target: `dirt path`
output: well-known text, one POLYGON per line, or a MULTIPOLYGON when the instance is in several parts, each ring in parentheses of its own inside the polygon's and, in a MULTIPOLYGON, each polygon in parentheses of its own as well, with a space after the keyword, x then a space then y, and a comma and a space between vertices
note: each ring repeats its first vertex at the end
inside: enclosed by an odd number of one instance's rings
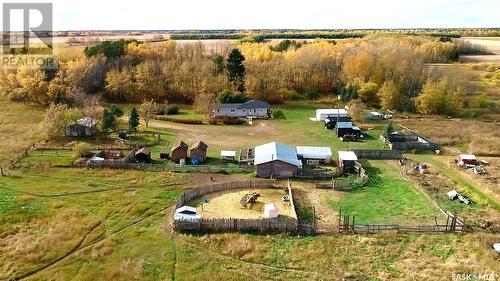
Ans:
POLYGON ((23 280, 39 273, 60 263, 67 259, 75 254, 79 253, 94 246, 98 243, 107 239, 112 236, 116 234, 132 227, 150 218, 159 214, 163 214, 174 207, 172 205, 158 211, 145 216, 115 230, 108 235, 104 237, 99 238, 86 245, 82 247, 83 243, 93 230, 95 230, 101 223, 98 224, 88 231, 76 246, 69 251, 65 254, 58 258, 32 271, 11 278, 11 280, 23 280))
POLYGON ((302 200, 305 205, 314 207, 314 213, 316 217, 316 223, 325 224, 333 224, 337 223, 338 219, 338 213, 334 210, 329 207, 327 202, 328 198, 340 198, 341 194, 337 192, 332 189, 317 189, 314 183, 310 182, 302 181, 295 181, 292 183, 292 187, 298 195, 297 199, 302 200))
POLYGON ((86 191, 78 192, 63 193, 57 194, 49 194, 47 195, 43 194, 39 194, 23 191, 18 190, 7 187, 2 183, 0 183, 0 189, 2 189, 14 192, 28 195, 36 197, 49 198, 65 197, 66 196, 81 195, 111 191, 122 190, 131 189, 128 187, 123 187, 115 188, 103 189, 86 191))

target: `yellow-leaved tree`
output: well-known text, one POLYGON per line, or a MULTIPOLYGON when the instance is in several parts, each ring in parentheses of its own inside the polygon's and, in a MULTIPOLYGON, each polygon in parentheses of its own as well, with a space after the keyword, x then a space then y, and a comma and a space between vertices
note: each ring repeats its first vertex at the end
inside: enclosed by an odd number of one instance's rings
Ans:
POLYGON ((415 105, 418 112, 424 114, 436 114, 445 112, 446 98, 446 80, 444 79, 439 82, 435 82, 431 80, 427 80, 422 89, 421 93, 415 99, 415 105))

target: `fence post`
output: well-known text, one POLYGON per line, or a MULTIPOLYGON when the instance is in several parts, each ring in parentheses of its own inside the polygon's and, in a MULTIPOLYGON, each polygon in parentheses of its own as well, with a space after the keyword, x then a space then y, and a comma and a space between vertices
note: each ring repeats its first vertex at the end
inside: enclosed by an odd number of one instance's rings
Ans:
POLYGON ((313 225, 314 229, 316 225, 315 212, 315 206, 313 206, 313 225))
POLYGON ((0 172, 1 176, 5 176, 4 172, 2 167, 0 167, 0 172))

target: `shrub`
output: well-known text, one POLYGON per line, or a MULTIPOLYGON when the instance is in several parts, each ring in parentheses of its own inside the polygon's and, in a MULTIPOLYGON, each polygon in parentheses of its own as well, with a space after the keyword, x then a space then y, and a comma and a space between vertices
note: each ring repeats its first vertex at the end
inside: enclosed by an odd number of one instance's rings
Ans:
POLYGON ((311 87, 306 90, 306 94, 307 96, 310 100, 314 100, 320 97, 321 92, 319 87, 315 86, 314 86, 312 87, 311 87))
POLYGON ((157 115, 155 118, 155 119, 165 121, 171 122, 184 124, 199 125, 203 124, 203 120, 193 119, 184 119, 176 118, 165 116, 157 115))
POLYGON ((225 116, 223 119, 223 124, 228 125, 240 125, 245 123, 245 121, 239 118, 235 117, 233 117, 225 116))
POLYGON ((179 109, 177 105, 173 104, 169 104, 171 105, 167 105, 167 107, 165 109, 165 114, 168 115, 175 115, 179 113, 179 109))
POLYGON ((271 94, 267 99, 267 101, 271 104, 275 105, 280 104, 284 104, 285 100, 282 96, 275 94, 271 94))
POLYGON ((77 144, 72 148, 73 154, 73 158, 76 159, 83 158, 89 156, 91 153, 92 147, 89 143, 81 142, 77 144))
POLYGON ((271 117, 274 119, 286 119, 286 116, 285 115, 281 110, 277 109, 271 109, 271 117))
POLYGON ((287 100, 298 101, 296 100, 301 100, 302 98, 296 91, 292 90, 285 89, 280 91, 279 90, 279 94, 287 100))

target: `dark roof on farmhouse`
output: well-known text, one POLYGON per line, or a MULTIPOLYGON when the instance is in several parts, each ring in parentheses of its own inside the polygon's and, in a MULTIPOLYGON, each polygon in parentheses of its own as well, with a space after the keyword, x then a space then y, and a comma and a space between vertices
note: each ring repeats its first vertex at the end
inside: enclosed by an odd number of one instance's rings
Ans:
POLYGON ((181 148, 186 150, 188 149, 188 145, 182 141, 181 141, 177 143, 172 147, 172 150, 177 150, 175 149, 181 148))
POLYGON ((270 106, 267 102, 259 100, 253 100, 253 99, 243 103, 220 103, 216 105, 216 108, 223 109, 221 108, 240 109, 248 109, 265 108, 269 108, 270 106))
POLYGON ((201 141, 198 142, 192 145, 190 149, 193 150, 191 149, 199 148, 204 151, 207 151, 208 145, 201 141))
POLYGON ((264 101, 258 100, 249 100, 241 105, 239 108, 242 109, 262 108, 268 108, 270 107, 268 103, 264 101))

